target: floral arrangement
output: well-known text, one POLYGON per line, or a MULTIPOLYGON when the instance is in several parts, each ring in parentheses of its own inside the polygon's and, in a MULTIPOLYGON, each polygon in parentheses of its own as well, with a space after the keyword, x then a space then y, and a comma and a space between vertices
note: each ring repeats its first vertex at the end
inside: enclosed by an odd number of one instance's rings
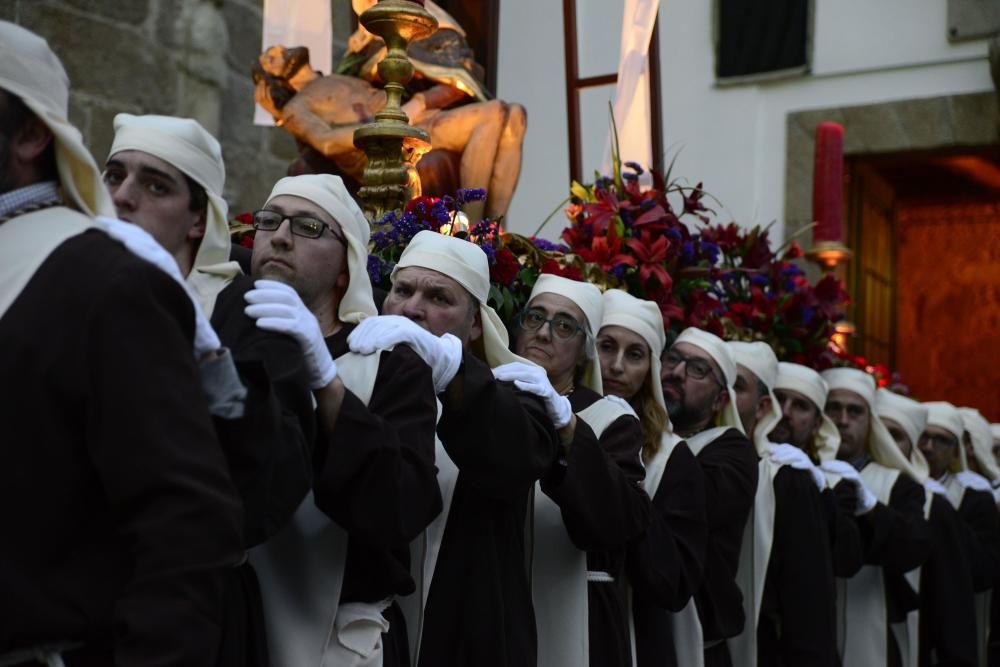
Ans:
POLYGON ((734 223, 712 224, 703 186, 688 187, 652 172, 652 187, 641 187, 642 168, 630 162, 614 177, 597 178, 592 185, 573 184, 566 212, 570 225, 561 234, 563 244, 503 232, 501 221, 483 220, 469 226, 460 210, 466 202, 484 198, 482 190, 462 190, 453 197, 412 199, 402 211, 388 213, 374 228, 368 270, 374 286, 390 289, 389 276, 407 243, 418 232, 427 229, 462 237, 480 246, 489 259, 491 283, 489 302, 508 323, 524 305, 539 274, 552 273, 579 280, 588 280, 604 288, 618 287, 659 304, 667 330, 677 333, 686 326, 697 326, 729 339, 769 341, 781 358, 822 368, 836 363, 827 349, 846 294, 840 283, 830 275, 810 286, 801 269, 792 262, 802 254, 794 243, 776 253, 772 251, 766 228, 743 229, 734 223))
POLYGON ((389 277, 403 250, 412 238, 421 231, 430 230, 466 239, 478 245, 486 254, 490 269, 491 287, 488 302, 505 321, 509 321, 522 308, 538 274, 530 267, 524 266, 506 245, 500 220, 485 219, 471 225, 461 210, 466 203, 484 200, 487 192, 481 189, 461 189, 453 196, 437 198, 422 196, 413 199, 400 211, 389 212, 375 225, 371 239, 368 272, 374 286, 388 291, 391 287, 389 277))
POLYGON ((795 242, 774 252, 766 228, 743 229, 734 223, 712 223, 715 212, 706 205, 711 198, 699 184, 690 187, 651 171, 652 187, 640 187, 641 166, 627 162, 616 178, 599 178, 590 186, 573 183, 571 202, 566 211, 571 225, 561 233, 571 252, 599 266, 609 276, 608 286, 622 288, 637 296, 657 302, 663 314, 667 330, 675 334, 687 326, 697 326, 730 340, 762 340, 771 344, 779 358, 822 368, 834 364, 827 348, 847 295, 842 284, 831 275, 810 286, 801 269, 792 262, 803 254, 795 242))
MULTIPOLYGON (((667 331, 675 334, 687 326, 698 326, 729 340, 761 340, 771 344, 779 358, 821 369, 846 364, 872 372, 880 386, 902 387, 897 374, 847 353, 831 342, 835 326, 848 299, 842 283, 830 274, 811 285, 795 262, 803 253, 795 242, 772 250, 768 228, 745 229, 734 223, 713 223, 712 199, 699 183, 693 187, 651 171, 651 186, 640 185, 645 171, 636 163, 624 163, 609 177, 599 177, 589 186, 574 182, 564 210, 569 224, 561 234, 561 243, 504 232, 501 220, 467 221, 461 209, 466 203, 485 199, 484 190, 459 190, 454 197, 416 197, 402 210, 388 213, 373 226, 367 270, 374 286, 387 290, 391 288, 389 277, 407 243, 420 231, 429 230, 464 238, 478 245, 488 257, 491 282, 489 303, 508 324, 523 307, 539 274, 550 273, 592 282, 603 288, 619 288, 659 304, 667 331)), ((233 230, 238 242, 248 243, 247 221, 238 218, 233 230)))

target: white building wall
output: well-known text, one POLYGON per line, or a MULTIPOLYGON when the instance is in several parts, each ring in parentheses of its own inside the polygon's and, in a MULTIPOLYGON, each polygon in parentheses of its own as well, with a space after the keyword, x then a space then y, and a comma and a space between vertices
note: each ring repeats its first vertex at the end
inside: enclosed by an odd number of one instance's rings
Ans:
MULTIPOLYGON (((724 204, 719 217, 746 225, 777 221, 772 238, 783 238, 786 114, 803 110, 987 91, 993 88, 989 74, 986 39, 952 44, 948 41, 945 0, 815 0, 811 75, 767 83, 721 86, 715 85, 711 0, 660 0, 661 95, 665 146, 670 156, 679 151, 675 172, 693 182, 703 181, 707 190, 724 204)), ((526 105, 529 118, 521 180, 507 220, 509 229, 530 234, 568 193, 568 158, 561 2, 554 0, 502 0, 501 9, 498 96, 526 105)), ((618 53, 621 12, 612 26, 606 5, 621 6, 621 0, 578 0, 581 52, 589 48, 602 57, 581 57, 581 63, 606 61, 605 53, 618 53)), ((587 107, 582 110, 584 173, 589 175, 599 164, 606 135, 594 129, 606 124, 608 91, 583 96, 587 107)), ((553 239, 566 222, 559 214, 543 230, 542 235, 553 239)), ((600 74, 604 71, 581 71, 583 75, 600 74)))

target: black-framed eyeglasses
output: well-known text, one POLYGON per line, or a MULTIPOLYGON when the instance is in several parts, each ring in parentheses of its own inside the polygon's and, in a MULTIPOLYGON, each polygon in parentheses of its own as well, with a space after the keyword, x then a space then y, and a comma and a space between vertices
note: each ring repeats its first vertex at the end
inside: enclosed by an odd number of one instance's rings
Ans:
POLYGON ((551 330, 556 337, 563 339, 570 339, 578 333, 586 333, 584 328, 574 319, 568 315, 558 314, 551 318, 546 318, 543 310, 529 309, 521 312, 517 318, 518 325, 523 329, 529 331, 538 331, 544 324, 549 324, 551 330))
POLYGON ((329 224, 309 216, 292 216, 266 209, 254 211, 252 224, 255 229, 261 231, 276 231, 285 220, 289 220, 291 233, 297 236, 314 239, 318 238, 322 235, 324 230, 329 230, 332 236, 346 246, 346 240, 343 235, 335 231, 329 224))
POLYGON ((711 375, 716 382, 721 386, 725 387, 725 383, 721 381, 713 372, 712 368, 708 361, 694 357, 686 356, 672 349, 665 354, 663 361, 664 367, 668 370, 673 370, 683 363, 685 367, 685 375, 690 378, 697 380, 703 379, 711 375))

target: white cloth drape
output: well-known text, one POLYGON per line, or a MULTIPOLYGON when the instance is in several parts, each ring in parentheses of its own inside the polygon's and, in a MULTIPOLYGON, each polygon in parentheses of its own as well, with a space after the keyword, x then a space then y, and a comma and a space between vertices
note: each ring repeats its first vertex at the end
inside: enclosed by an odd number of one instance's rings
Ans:
MULTIPOLYGON (((614 106, 614 116, 618 134, 620 156, 623 161, 634 161, 647 168, 653 161, 652 151, 648 51, 660 0, 625 0, 622 29, 621 45, 614 106)), ((611 174, 611 150, 613 138, 609 127, 609 135, 604 152, 603 173, 611 174)))
MULTIPOLYGON (((327 73, 332 72, 332 28, 331 3, 327 0, 264 0, 262 39, 262 51, 279 44, 287 47, 304 46, 309 49, 310 63, 313 69, 327 73)), ((271 115, 259 105, 255 105, 254 125, 273 126, 274 121, 271 115)))

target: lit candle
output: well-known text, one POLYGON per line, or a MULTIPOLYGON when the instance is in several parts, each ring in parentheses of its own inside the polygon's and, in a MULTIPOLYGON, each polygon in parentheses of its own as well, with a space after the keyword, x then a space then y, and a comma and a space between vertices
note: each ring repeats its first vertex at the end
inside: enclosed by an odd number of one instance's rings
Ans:
POLYGON ((813 230, 813 241, 814 245, 824 241, 843 243, 842 221, 843 201, 843 125, 831 122, 823 122, 816 125, 815 146, 813 196, 813 220, 816 224, 813 230))

